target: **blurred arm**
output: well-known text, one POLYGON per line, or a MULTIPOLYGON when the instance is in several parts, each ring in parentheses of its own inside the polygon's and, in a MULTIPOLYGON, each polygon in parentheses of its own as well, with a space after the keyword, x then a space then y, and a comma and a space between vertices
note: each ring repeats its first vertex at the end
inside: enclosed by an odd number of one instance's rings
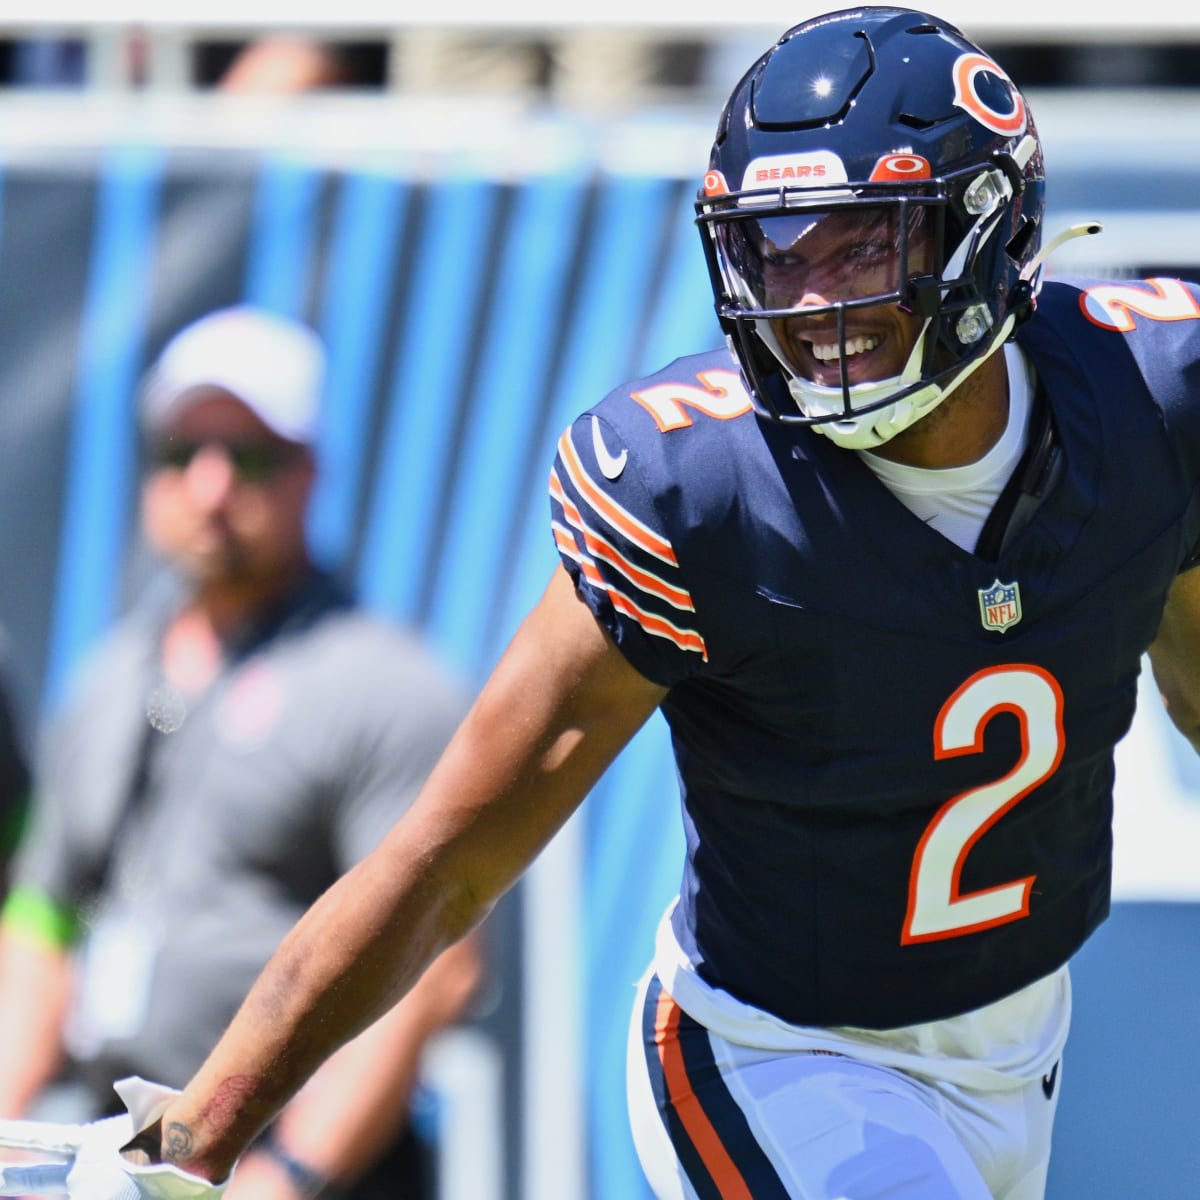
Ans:
POLYGON ((477 925, 559 829, 628 740, 657 707, 665 692, 632 669, 575 594, 569 577, 558 569, 542 598, 523 625, 450 744, 418 800, 377 849, 339 881, 308 911, 274 955, 221 1041, 161 1122, 163 1158, 210 1179, 223 1179, 243 1149, 326 1058, 395 1003, 434 957, 477 925))
POLYGON ((1172 722, 1200 753, 1200 567, 1181 574, 1172 586, 1158 633, 1149 651, 1154 677, 1172 722))
POLYGON ((63 1059, 62 1035, 73 979, 72 963, 65 948, 6 923, 0 926, 0 1117, 23 1117, 33 1099, 54 1077, 63 1059))
MULTIPOLYGON (((377 1162, 409 1120, 413 1093, 419 1078, 421 1056, 430 1037, 465 1016, 482 975, 483 962, 479 934, 471 934, 441 954, 400 1002, 359 1036, 336 1052, 316 1073, 281 1114, 274 1127, 274 1139, 294 1158, 340 1187, 346 1187, 377 1162)), ((227 1200, 280 1198, 292 1200, 296 1189, 282 1165, 266 1153, 251 1151, 241 1162, 226 1194, 227 1200)))

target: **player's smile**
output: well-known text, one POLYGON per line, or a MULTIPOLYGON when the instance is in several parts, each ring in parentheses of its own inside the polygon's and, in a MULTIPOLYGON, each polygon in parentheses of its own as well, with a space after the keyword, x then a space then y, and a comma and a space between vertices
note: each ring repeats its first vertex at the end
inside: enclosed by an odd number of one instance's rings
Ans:
POLYGON ((921 321, 895 305, 860 310, 846 330, 844 347, 833 324, 826 318, 811 321, 803 318, 794 318, 773 323, 780 344, 799 373, 820 385, 841 387, 843 362, 850 385, 894 377, 902 371, 921 329, 921 321))
POLYGON ((847 335, 844 350, 835 336, 828 340, 822 337, 791 339, 793 343, 799 341, 802 356, 796 364, 804 374, 816 382, 832 386, 840 385, 843 360, 850 384, 885 377, 892 372, 878 366, 878 360, 886 357, 886 337, 876 333, 847 335), (883 346, 883 354, 878 353, 883 346))
POLYGON ((837 343, 825 343, 814 341, 810 342, 811 353, 819 360, 825 362, 842 357, 849 358, 875 349, 880 344, 880 339, 873 335, 865 335, 846 340, 843 356, 842 349, 837 343))

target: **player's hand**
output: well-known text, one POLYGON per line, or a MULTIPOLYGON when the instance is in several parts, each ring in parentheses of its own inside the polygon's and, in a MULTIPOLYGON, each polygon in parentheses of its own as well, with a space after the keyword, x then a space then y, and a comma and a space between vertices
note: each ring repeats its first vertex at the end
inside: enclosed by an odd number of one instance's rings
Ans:
POLYGON ((42 1160, 0 1166, 0 1196, 65 1195, 71 1200, 219 1200, 226 1183, 214 1184, 168 1163, 136 1163, 121 1153, 138 1133, 157 1122, 177 1091, 132 1076, 113 1085, 128 1109, 126 1114, 82 1125, 32 1121, 0 1121, 0 1146, 38 1154, 42 1160))

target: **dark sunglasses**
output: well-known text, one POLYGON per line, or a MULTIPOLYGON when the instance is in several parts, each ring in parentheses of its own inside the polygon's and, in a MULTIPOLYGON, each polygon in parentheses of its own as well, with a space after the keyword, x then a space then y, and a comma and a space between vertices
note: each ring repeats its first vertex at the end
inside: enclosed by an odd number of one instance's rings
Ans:
POLYGON ((151 449, 151 464, 158 470, 185 470, 200 451, 207 446, 217 446, 228 460, 238 478, 247 483, 267 483, 273 481, 298 462, 303 452, 299 448, 280 443, 257 440, 236 441, 214 438, 195 441, 172 438, 159 443, 151 449))

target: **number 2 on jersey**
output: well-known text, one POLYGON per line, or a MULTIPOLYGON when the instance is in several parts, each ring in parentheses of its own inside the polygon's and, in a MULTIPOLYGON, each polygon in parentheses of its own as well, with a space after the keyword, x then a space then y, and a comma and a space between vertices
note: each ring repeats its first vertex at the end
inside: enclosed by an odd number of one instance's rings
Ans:
POLYGON ((901 937, 902 944, 949 938, 997 926, 1027 916, 1034 875, 967 894, 961 892, 961 876, 965 860, 976 842, 1006 813, 1057 770, 1063 752, 1062 691, 1054 677, 1040 667, 1023 663, 982 670, 964 682, 943 705, 934 727, 934 752, 937 759, 982 752, 986 727, 999 713, 1012 713, 1020 723, 1022 753, 1013 768, 1001 778, 956 795, 945 803, 925 829, 912 862, 907 909, 901 937))

